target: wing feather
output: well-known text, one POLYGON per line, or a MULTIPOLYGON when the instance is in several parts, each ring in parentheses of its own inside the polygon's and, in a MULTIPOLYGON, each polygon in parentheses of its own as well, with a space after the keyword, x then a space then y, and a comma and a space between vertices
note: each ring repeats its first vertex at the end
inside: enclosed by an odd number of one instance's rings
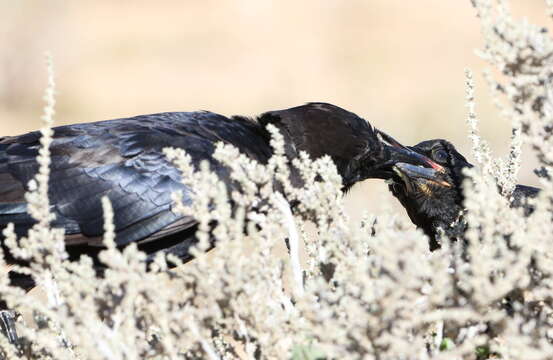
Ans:
MULTIPOLYGON (((171 194, 177 190, 182 192, 184 202, 190 202, 192 189, 182 184, 178 170, 164 157, 163 147, 177 147, 185 149, 191 156, 196 166, 202 160, 208 160, 211 166, 228 185, 233 186, 226 170, 212 158, 215 142, 221 141, 236 145, 239 149, 260 162, 266 162, 271 154, 267 135, 257 123, 246 119, 232 120, 217 114, 206 112, 163 113, 92 123, 63 126, 54 129, 54 138, 50 148, 52 157, 49 191, 50 202, 56 217, 53 225, 65 228, 67 246, 81 245, 100 246, 103 231, 102 196, 108 196, 112 202, 117 244, 122 246, 132 242, 149 243, 195 227, 196 221, 192 218, 171 212, 171 194)), ((23 236, 35 222, 28 214, 24 196, 29 181, 36 174, 38 167, 36 160, 40 146, 40 133, 33 132, 24 135, 0 139, 0 228, 12 221, 18 233, 23 236)), ((175 247, 181 250, 189 247, 189 244, 175 247)), ((156 251, 164 247, 155 246, 156 251)))

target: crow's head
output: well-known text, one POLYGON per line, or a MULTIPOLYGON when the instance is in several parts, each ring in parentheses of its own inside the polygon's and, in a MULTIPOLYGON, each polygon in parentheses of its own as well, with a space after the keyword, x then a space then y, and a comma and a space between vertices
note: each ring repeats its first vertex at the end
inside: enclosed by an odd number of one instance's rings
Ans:
POLYGON ((313 160, 325 155, 330 156, 336 165, 339 173, 342 177, 345 191, 358 182, 370 178, 391 179, 394 175, 394 165, 399 162, 414 164, 439 169, 443 168, 425 156, 402 145, 386 134, 375 128, 365 120, 353 113, 331 104, 323 103, 311 103, 304 105, 284 110, 272 111, 262 114, 258 120, 262 125, 273 124, 280 130, 286 141, 286 153, 291 158, 297 156, 300 151, 306 151, 313 160))
POLYGON ((425 168, 408 163, 399 162, 394 165, 395 175, 390 186, 390 190, 401 202, 414 224, 421 228, 431 239, 430 249, 435 249, 438 245, 436 241, 436 230, 439 226, 452 236, 458 235, 459 228, 449 226, 457 220, 462 209, 463 198, 462 183, 464 177, 462 172, 463 168, 472 166, 455 148, 452 144, 445 140, 438 139, 421 142, 410 149, 440 165, 443 169, 425 168))

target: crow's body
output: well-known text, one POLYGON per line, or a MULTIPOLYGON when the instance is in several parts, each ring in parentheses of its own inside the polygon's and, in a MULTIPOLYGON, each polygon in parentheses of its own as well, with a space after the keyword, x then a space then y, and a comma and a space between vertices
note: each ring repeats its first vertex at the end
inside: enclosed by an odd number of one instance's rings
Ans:
MULTIPOLYGON (((452 144, 445 140, 437 139, 422 142, 410 148, 444 167, 442 172, 431 169, 425 169, 409 164, 403 164, 399 163, 395 165, 396 178, 390 188, 394 196, 398 198, 406 210, 413 223, 423 230, 430 239, 430 249, 433 250, 439 247, 436 237, 438 228, 443 229, 449 238, 462 238, 465 228, 461 217, 464 198, 462 187, 464 178, 463 169, 472 166, 455 148, 452 144)), ((512 195, 511 206, 518 207, 524 207, 526 213, 530 213, 532 209, 527 200, 538 195, 539 189, 523 185, 517 185, 512 195)))
MULTIPOLYGON (((171 212, 171 194, 177 190, 182 192, 184 203, 190 202, 191 189, 181 184, 179 171, 165 158, 162 150, 166 147, 182 148, 190 155, 195 165, 205 159, 228 187, 234 186, 226 169, 212 158, 215 143, 223 142, 236 146, 240 152, 263 164, 272 156, 269 134, 265 127, 269 123, 278 127, 284 137, 287 157, 292 158, 304 150, 314 159, 327 154, 332 157, 347 189, 357 182, 371 177, 386 178, 392 176, 392 165, 397 160, 427 163, 420 156, 412 158, 408 150, 390 146, 382 141, 378 131, 357 115, 333 105, 322 103, 311 103, 299 107, 265 113, 255 120, 242 117, 229 118, 210 112, 180 112, 145 115, 122 119, 57 127, 50 147, 51 157, 49 192, 51 211, 56 217, 52 225, 65 229, 67 250, 72 258, 84 254, 95 256, 101 249, 103 229, 102 197, 107 196, 113 204, 116 242, 120 247, 134 242, 150 256, 159 251, 168 251, 184 259, 188 259, 188 248, 193 244, 196 222, 193 218, 171 212)), ((17 235, 24 235, 35 222, 27 212, 27 205, 24 196, 28 183, 39 169, 36 159, 40 145, 40 132, 31 132, 25 135, 0 138, 0 228, 14 222, 17 235)))
MULTIPOLYGON (((55 216, 52 226, 65 229, 66 249, 72 259, 86 253, 97 261, 97 253, 102 250, 103 218, 101 198, 107 195, 114 209, 115 241, 120 248, 134 242, 151 258, 160 251, 169 252, 186 261, 190 259, 189 248, 196 242, 195 235, 197 223, 193 217, 180 215, 171 210, 173 192, 180 191, 183 195, 183 203, 190 203, 193 189, 181 184, 179 171, 164 157, 163 148, 171 147, 184 149, 192 158, 192 163, 196 166, 202 161, 208 161, 211 168, 231 190, 236 186, 230 179, 228 170, 212 158, 216 142, 223 142, 237 147, 240 152, 261 163, 266 163, 272 154, 267 124, 274 124, 284 136, 286 156, 291 160, 304 150, 314 159, 328 154, 336 164, 345 191, 359 181, 369 178, 390 178, 393 173, 392 167, 398 161, 436 167, 432 161, 402 146, 390 137, 374 128, 365 120, 350 112, 330 104, 311 103, 289 109, 264 113, 255 120, 242 117, 229 118, 210 112, 179 112, 144 115, 128 118, 56 127, 50 148, 51 156, 49 187, 50 210, 55 216)), ((13 222, 18 236, 24 236, 36 221, 28 214, 25 196, 29 182, 38 171, 39 166, 36 160, 40 147, 40 132, 32 132, 24 135, 0 138, 0 229, 13 222)), ((0 310, 0 325, 11 342, 17 341, 12 312, 0 310)), ((35 286, 33 280, 25 275, 12 274, 12 284, 27 288, 35 286)), ((301 179, 292 171, 292 184, 301 184, 301 179)), ((7 250, 7 261, 17 262, 7 250)))

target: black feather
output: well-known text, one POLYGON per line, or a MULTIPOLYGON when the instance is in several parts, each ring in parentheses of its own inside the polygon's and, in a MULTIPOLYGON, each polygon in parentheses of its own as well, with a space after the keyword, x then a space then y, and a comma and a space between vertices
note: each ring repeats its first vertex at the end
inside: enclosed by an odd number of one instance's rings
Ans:
MULTIPOLYGON (((171 212, 171 194, 178 190, 183 194, 183 201, 189 203, 192 189, 182 184, 179 171, 162 154, 165 147, 183 148, 190 155, 195 166, 205 159, 231 191, 237 189, 227 170, 211 157, 218 141, 233 145, 249 157, 261 163, 266 163, 272 154, 269 134, 265 127, 269 123, 274 124, 284 135, 287 156, 291 159, 304 150, 314 159, 327 154, 334 160, 343 179, 345 191, 356 182, 372 177, 386 178, 391 172, 391 162, 395 149, 380 141, 374 128, 367 121, 352 113, 331 104, 312 103, 284 110, 267 112, 255 120, 238 116, 231 118, 209 112, 176 112, 153 114, 91 123, 68 125, 55 128, 51 147, 51 173, 49 181, 49 199, 56 218, 52 225, 65 229, 67 249, 72 259, 86 253, 94 258, 100 249, 103 229, 101 198, 107 195, 113 204, 116 242, 120 247, 136 241, 151 259, 159 251, 167 251, 188 259, 187 251, 194 242, 196 220, 171 212)), ((17 234, 24 236, 35 222, 28 214, 24 194, 30 181, 38 171, 36 157, 40 148, 40 133, 35 131, 24 135, 0 138, 0 227, 14 222, 17 234)), ((294 172, 291 181, 296 185, 302 184, 300 177, 294 172)))

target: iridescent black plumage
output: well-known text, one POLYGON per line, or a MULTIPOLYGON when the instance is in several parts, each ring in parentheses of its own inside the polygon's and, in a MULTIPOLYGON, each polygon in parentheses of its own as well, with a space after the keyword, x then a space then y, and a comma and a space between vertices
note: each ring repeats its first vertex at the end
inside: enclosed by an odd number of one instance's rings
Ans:
MULTIPOLYGON (((144 245, 144 250, 150 253, 176 245, 179 241, 165 237, 194 227, 195 221, 191 218, 181 216, 171 211, 171 194, 178 190, 183 192, 183 202, 189 202, 191 190, 181 183, 179 171, 167 160, 162 151, 166 147, 177 147, 185 149, 191 156, 195 165, 206 159, 221 178, 228 179, 228 171, 211 157, 216 142, 222 141, 240 146, 241 151, 261 162, 265 162, 271 155, 270 149, 267 145, 268 135, 257 123, 245 119, 233 120, 210 112, 190 112, 186 113, 163 113, 92 123, 63 126, 54 129, 54 138, 50 148, 52 161, 49 188, 51 211, 57 216, 52 226, 65 228, 67 251, 76 256, 83 252, 95 253, 99 248, 103 231, 103 217, 100 199, 104 196, 109 197, 113 205, 117 245, 123 246, 135 241, 144 245), (156 240, 155 245, 149 240, 156 240)), ((26 211, 26 203, 23 196, 28 182, 38 171, 36 159, 40 145, 40 132, 34 132, 24 135, 0 139, 0 227, 13 222, 18 235, 25 235, 28 229, 35 222, 26 211)))

